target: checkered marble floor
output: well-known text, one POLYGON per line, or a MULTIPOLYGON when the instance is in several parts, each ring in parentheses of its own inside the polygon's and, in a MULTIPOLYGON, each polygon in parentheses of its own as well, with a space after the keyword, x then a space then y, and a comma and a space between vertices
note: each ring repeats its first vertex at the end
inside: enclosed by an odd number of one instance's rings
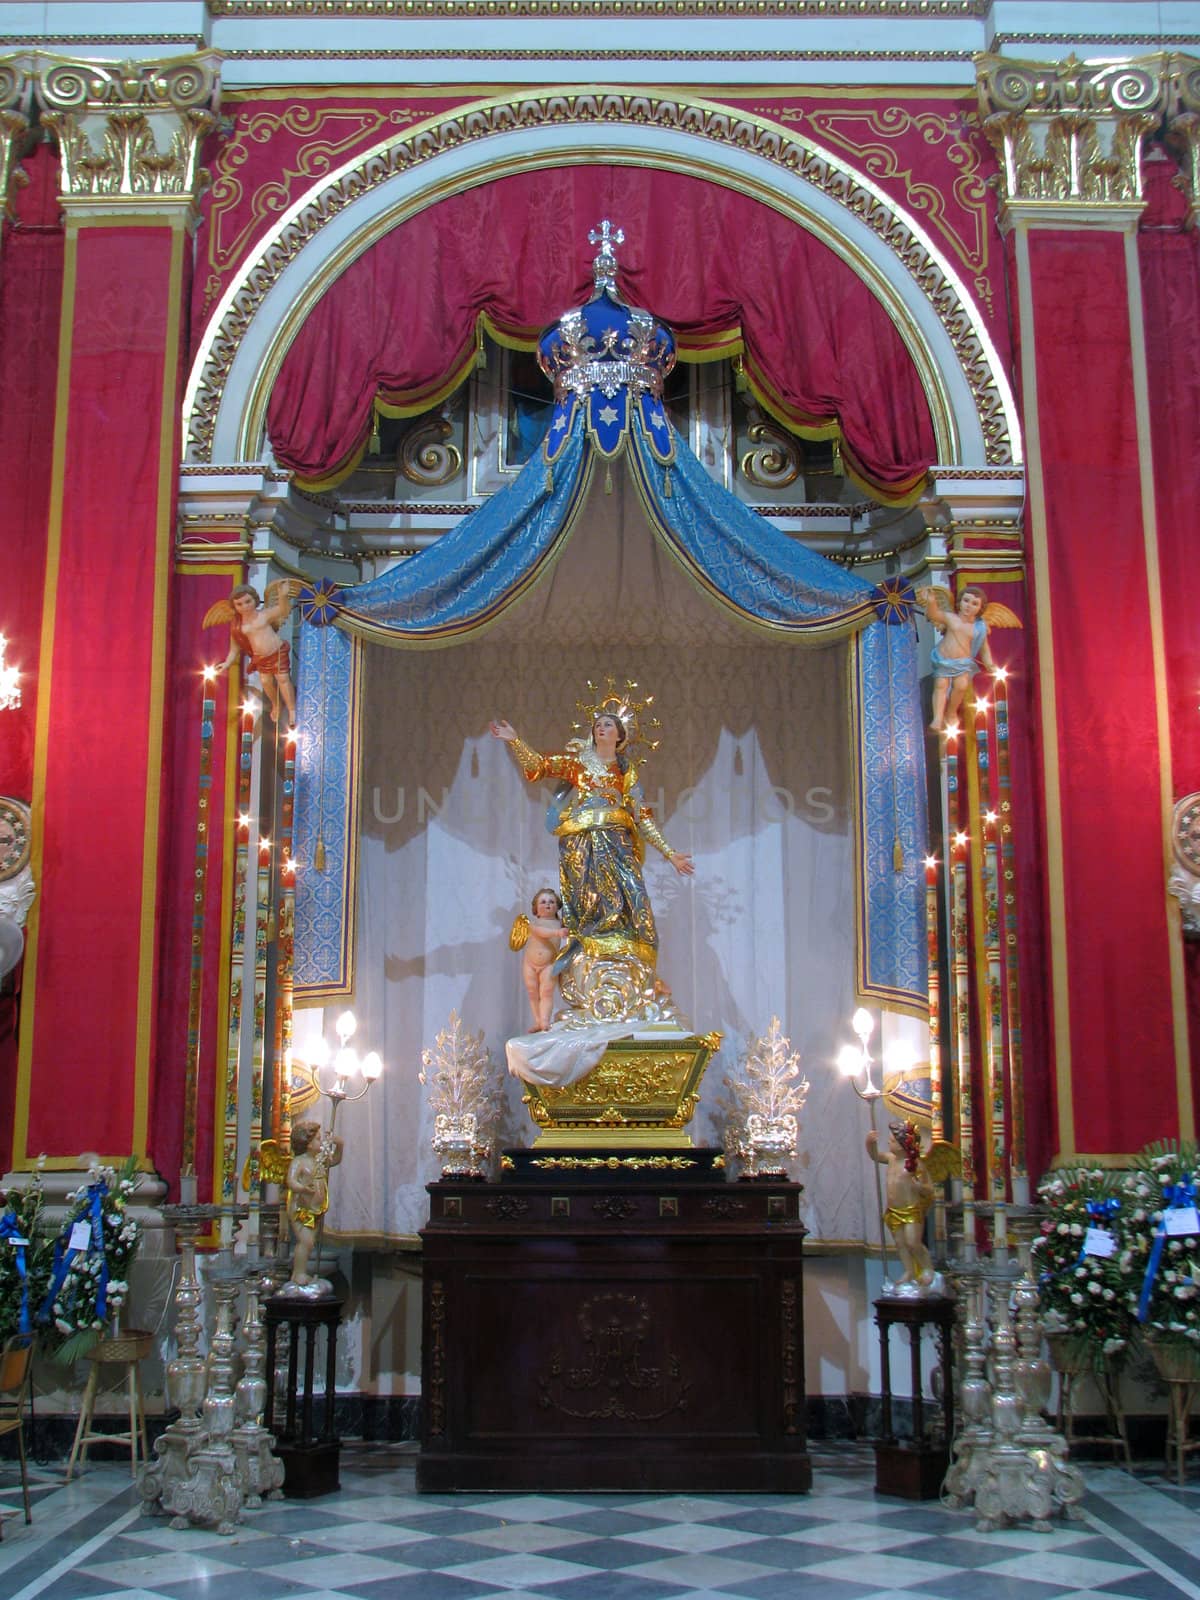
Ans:
POLYGON ((876 1497, 870 1452, 857 1446, 830 1447, 814 1456, 815 1486, 808 1496, 524 1495, 417 1496, 411 1452, 346 1448, 341 1493, 312 1502, 276 1502, 250 1514, 232 1538, 195 1530, 177 1532, 141 1513, 125 1466, 96 1464, 67 1486, 60 1471, 36 1469, 34 1523, 25 1526, 11 1468, 0 1467, 0 1600, 433 1600, 899 1600, 1065 1600, 1082 1595, 1145 1600, 1200 1600, 1200 1481, 1176 1489, 1150 1468, 1131 1475, 1107 1466, 1085 1468, 1089 1491, 1081 1519, 1042 1535, 1025 1528, 980 1535, 970 1513, 876 1497))

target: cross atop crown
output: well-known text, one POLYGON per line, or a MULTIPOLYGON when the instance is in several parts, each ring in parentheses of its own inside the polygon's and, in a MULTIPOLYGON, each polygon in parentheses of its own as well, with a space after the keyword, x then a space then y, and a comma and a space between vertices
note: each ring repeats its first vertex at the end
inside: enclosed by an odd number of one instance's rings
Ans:
POLYGON ((615 289, 617 262, 613 246, 625 243, 624 231, 619 227, 614 230, 609 220, 605 219, 595 228, 590 229, 588 236, 589 243, 601 247, 593 261, 593 280, 597 290, 615 289))

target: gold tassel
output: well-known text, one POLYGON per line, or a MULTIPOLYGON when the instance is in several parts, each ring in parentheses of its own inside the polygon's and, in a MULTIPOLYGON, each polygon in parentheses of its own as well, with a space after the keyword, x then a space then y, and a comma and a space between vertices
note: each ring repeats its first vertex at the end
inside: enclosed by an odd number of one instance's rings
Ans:
POLYGON ((833 475, 839 477, 844 477, 845 473, 840 440, 835 437, 833 441, 833 475))
POLYGON ((380 415, 377 405, 373 405, 373 419, 372 430, 367 447, 367 453, 372 456, 378 456, 381 452, 380 421, 380 415))
POLYGON ((610 463, 606 463, 605 482, 604 488, 606 495, 612 495, 614 491, 613 480, 610 463))
POLYGON ((325 872, 327 863, 326 860, 326 853, 323 839, 319 838, 315 847, 314 860, 315 869, 319 872, 325 872))
POLYGON ((545 478, 545 492, 548 496, 552 494, 554 489, 554 485, 553 468, 551 464, 547 464, 545 478))
POLYGON ((904 863, 904 855, 899 837, 894 837, 893 854, 893 861, 894 871, 899 872, 903 871, 904 863))
POLYGON ((664 482, 663 495, 665 499, 669 499, 673 497, 672 484, 670 469, 667 467, 664 471, 664 482))
POLYGON ((487 367, 487 356, 482 325, 477 325, 476 332, 476 345, 475 366, 477 370, 484 371, 487 367))
POLYGON ((735 392, 740 394, 748 391, 748 385, 743 358, 740 354, 733 359, 733 367, 735 379, 735 392))

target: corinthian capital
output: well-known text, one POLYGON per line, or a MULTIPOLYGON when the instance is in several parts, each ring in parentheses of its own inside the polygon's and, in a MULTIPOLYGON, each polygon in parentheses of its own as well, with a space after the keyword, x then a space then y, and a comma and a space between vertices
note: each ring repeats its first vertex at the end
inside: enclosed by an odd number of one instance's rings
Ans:
POLYGON ((4 218, 12 185, 25 179, 17 164, 21 153, 21 146, 29 130, 34 80, 29 55, 0 56, 0 226, 4 218))
POLYGON ((1189 219, 1194 226, 1200 216, 1200 59, 1175 53, 1171 58, 1171 90, 1167 119, 1167 140, 1179 157, 1182 170, 1179 182, 1189 201, 1189 219))
POLYGON ((43 125, 55 132, 61 156, 61 192, 65 206, 145 207, 147 203, 167 209, 188 204, 199 195, 207 176, 198 163, 202 140, 215 125, 219 90, 219 54, 208 51, 152 61, 111 62, 74 60, 41 55, 35 91, 43 125))
POLYGON ((1041 217, 1071 226, 1097 222, 1113 225, 1132 224, 1144 205, 1140 164, 1143 139, 1161 121, 1168 98, 1169 58, 1161 53, 1130 61, 1082 62, 1072 56, 1058 63, 1021 62, 990 54, 976 56, 977 92, 983 129, 999 156, 1003 220, 1016 222, 1041 217))

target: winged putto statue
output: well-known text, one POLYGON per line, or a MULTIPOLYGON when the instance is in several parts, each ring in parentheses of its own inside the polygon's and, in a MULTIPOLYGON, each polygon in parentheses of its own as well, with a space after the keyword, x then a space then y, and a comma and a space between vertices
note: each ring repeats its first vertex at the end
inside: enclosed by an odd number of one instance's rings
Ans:
POLYGON ((285 706, 289 727, 296 722, 295 692, 290 675, 290 646, 275 630, 289 615, 292 600, 302 587, 297 580, 277 580, 266 586, 264 600, 250 585, 237 585, 228 598, 211 606, 203 620, 204 628, 228 623, 230 630, 229 654, 216 670, 225 674, 243 655, 250 656, 250 671, 258 673, 269 703, 272 721, 278 722, 280 701, 285 706))
POLYGON ((990 627, 1021 628, 1023 624, 1012 610, 999 602, 988 602, 986 591, 977 585, 966 585, 961 592, 956 607, 949 591, 939 586, 924 587, 916 591, 916 600, 931 623, 940 630, 941 636, 932 653, 934 680, 932 730, 943 731, 947 724, 955 721, 973 676, 981 670, 996 671, 988 642, 988 632, 990 627))
POLYGON ((935 1185, 962 1171, 961 1155, 956 1147, 940 1139, 923 1151, 919 1126, 914 1120, 890 1123, 888 1149, 880 1152, 875 1131, 867 1133, 866 1148, 871 1159, 886 1168, 886 1208, 883 1219, 893 1237, 902 1267, 902 1277, 889 1287, 891 1293, 930 1294, 941 1292, 940 1274, 935 1273, 930 1253, 923 1239, 925 1217, 934 1199, 935 1185))

